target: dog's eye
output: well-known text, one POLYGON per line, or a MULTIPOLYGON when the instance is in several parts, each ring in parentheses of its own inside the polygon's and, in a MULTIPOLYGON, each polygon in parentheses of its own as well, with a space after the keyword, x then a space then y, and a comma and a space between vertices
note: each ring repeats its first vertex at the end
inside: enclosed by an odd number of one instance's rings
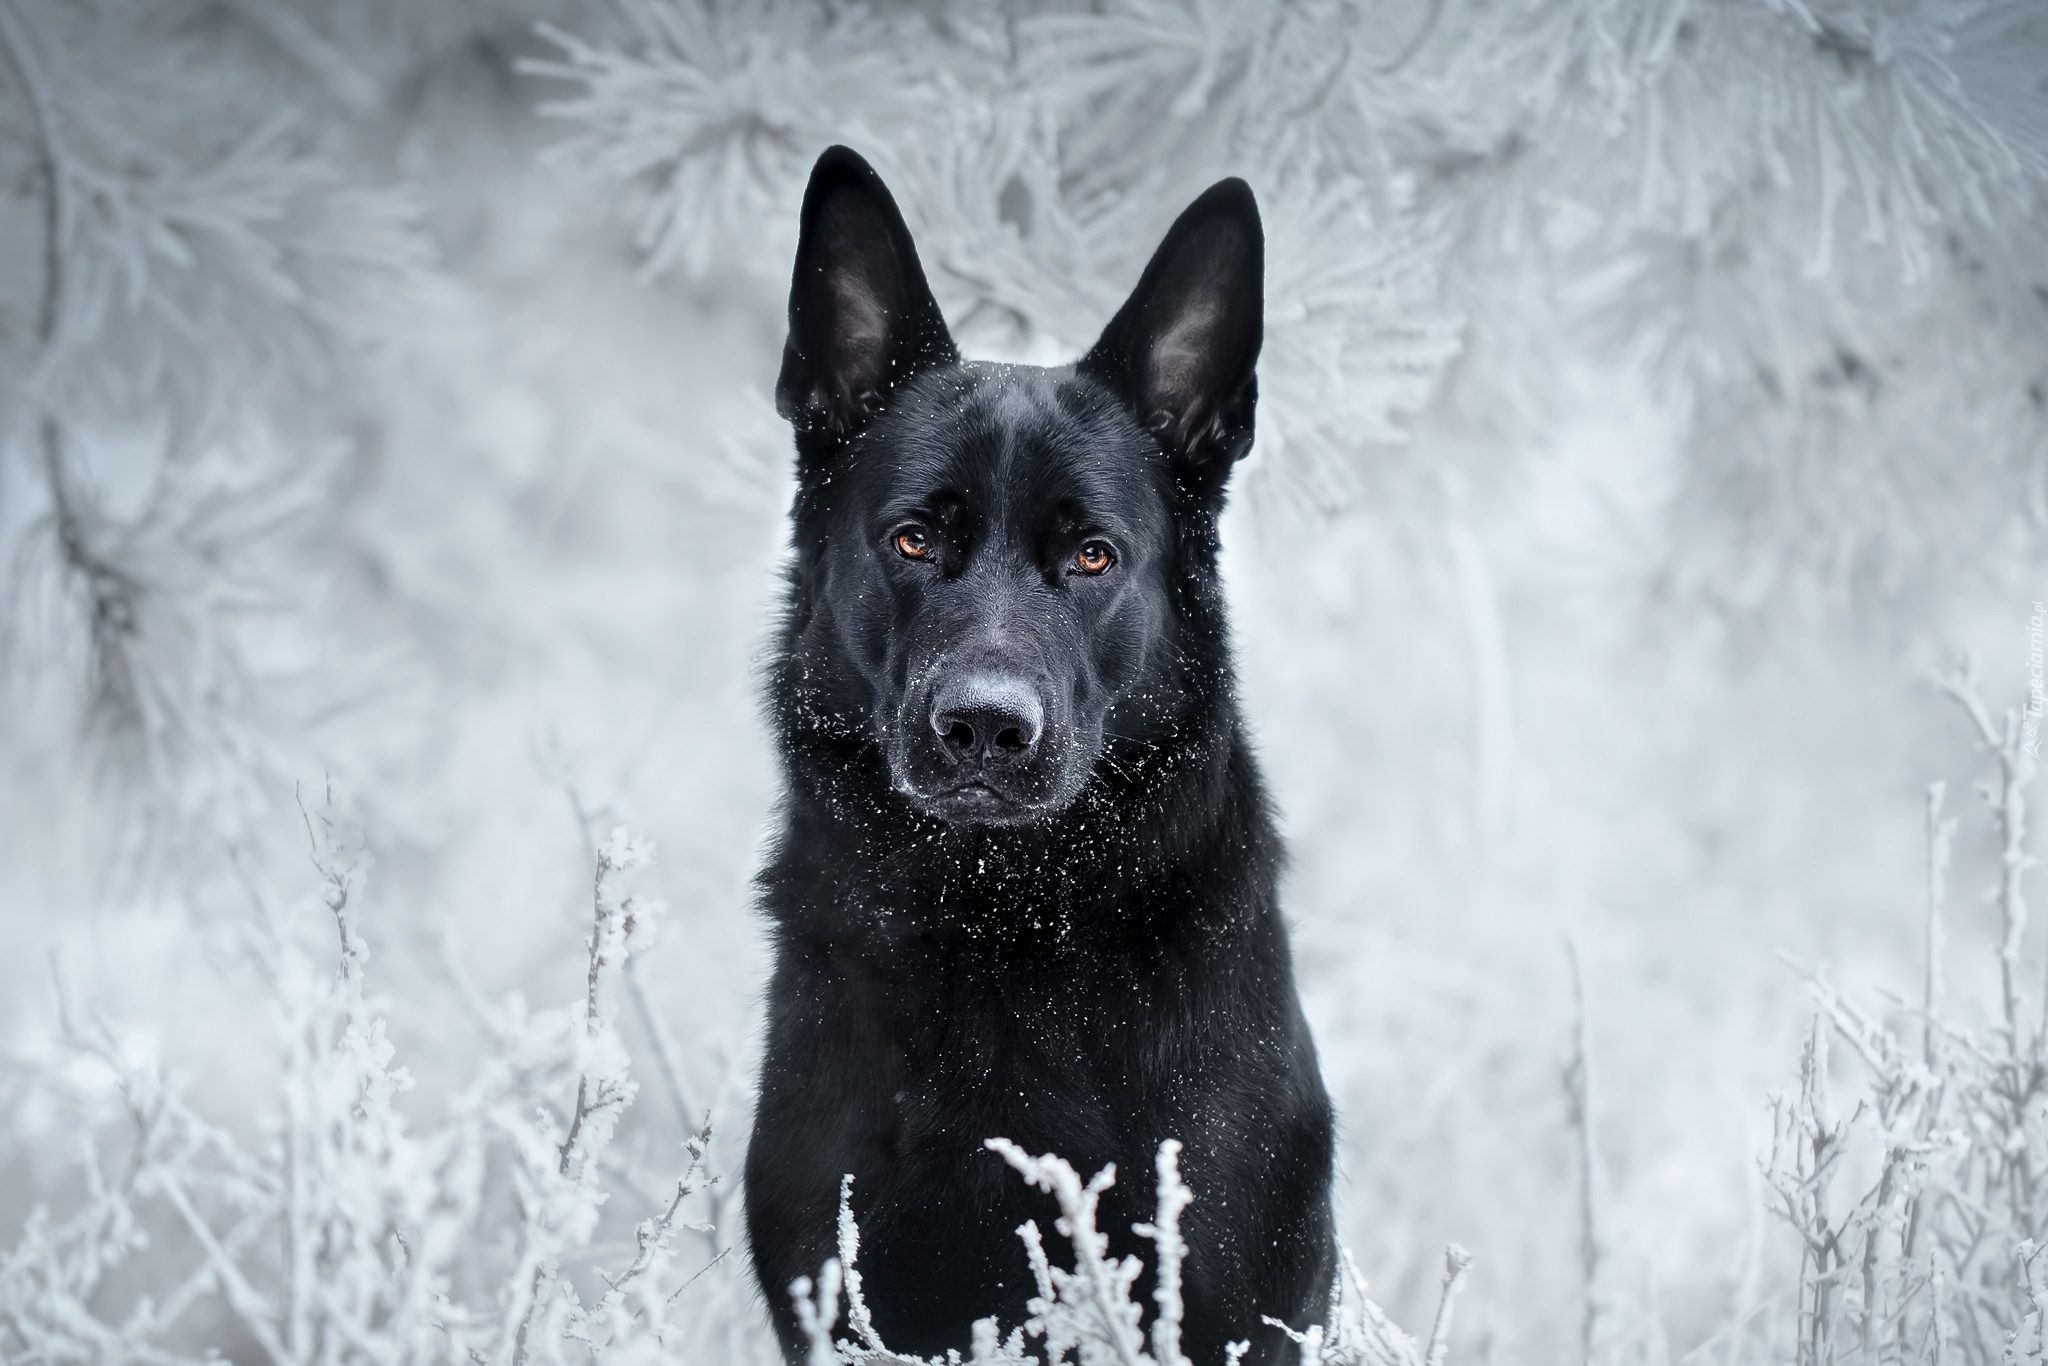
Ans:
POLYGON ((1097 540, 1091 540, 1082 544, 1075 557, 1075 566, 1080 572, 1090 575, 1101 575, 1111 567, 1115 559, 1114 553, 1107 543, 1097 540))
POLYGON ((903 557, 914 560, 926 560, 932 555, 933 547, 927 534, 922 527, 912 526, 898 531, 893 538, 894 546, 903 557))

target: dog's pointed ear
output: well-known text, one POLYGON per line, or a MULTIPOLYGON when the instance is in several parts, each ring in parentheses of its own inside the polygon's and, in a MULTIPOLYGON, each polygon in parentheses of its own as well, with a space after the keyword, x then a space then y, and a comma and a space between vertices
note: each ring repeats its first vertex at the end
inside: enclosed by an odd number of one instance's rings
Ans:
POLYGON ((1171 226, 1130 296, 1078 367, 1120 394, 1165 450, 1197 483, 1219 491, 1232 463, 1250 451, 1256 400, 1255 367, 1262 341, 1263 233, 1253 193, 1243 179, 1220 180, 1194 201, 1171 226))
POLYGON ((890 391, 923 369, 956 361, 959 356, 922 270, 909 232, 889 190, 865 159, 844 146, 832 146, 817 159, 805 194, 788 311, 788 332, 776 394, 777 410, 796 427, 801 449, 835 446, 887 403, 890 391))

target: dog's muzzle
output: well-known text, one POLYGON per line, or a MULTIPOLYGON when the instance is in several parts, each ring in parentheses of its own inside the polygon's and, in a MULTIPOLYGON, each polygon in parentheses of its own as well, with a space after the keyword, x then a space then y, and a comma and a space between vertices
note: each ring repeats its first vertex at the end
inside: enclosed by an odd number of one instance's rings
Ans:
POLYGON ((943 671, 928 690, 915 690, 901 717, 902 752, 894 767, 897 787, 928 813, 955 823, 1005 825, 1030 823, 1064 806, 1079 786, 1064 770, 1073 746, 1057 706, 1049 706, 1046 682, 1011 668, 983 666, 943 671))

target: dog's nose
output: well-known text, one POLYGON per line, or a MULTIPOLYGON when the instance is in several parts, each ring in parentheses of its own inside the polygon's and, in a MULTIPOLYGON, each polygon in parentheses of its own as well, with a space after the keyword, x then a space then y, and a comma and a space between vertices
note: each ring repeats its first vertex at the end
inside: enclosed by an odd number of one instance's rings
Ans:
POLYGON ((1044 710, 1036 688, 1020 677, 976 672, 947 683, 935 695, 931 718, 932 727, 956 762, 977 761, 986 765, 1006 765, 1030 758, 1043 732, 1044 710))

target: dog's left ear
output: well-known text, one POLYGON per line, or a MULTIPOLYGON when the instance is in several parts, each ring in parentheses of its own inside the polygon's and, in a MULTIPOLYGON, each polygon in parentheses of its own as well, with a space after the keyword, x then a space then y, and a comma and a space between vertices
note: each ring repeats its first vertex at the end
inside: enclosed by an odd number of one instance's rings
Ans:
POLYGON ((870 165, 851 149, 834 145, 817 159, 804 197, 788 312, 788 333, 776 393, 777 411, 797 429, 799 450, 808 455, 828 451, 857 430, 887 402, 891 390, 925 368, 957 361, 959 355, 925 279, 910 233, 888 189, 870 165))
POLYGON ((1263 232, 1253 193, 1242 179, 1219 181, 1194 201, 1172 225, 1131 295, 1077 368, 1118 392, 1195 486, 1218 493, 1232 463, 1250 451, 1256 399, 1255 367, 1262 340, 1263 232))

